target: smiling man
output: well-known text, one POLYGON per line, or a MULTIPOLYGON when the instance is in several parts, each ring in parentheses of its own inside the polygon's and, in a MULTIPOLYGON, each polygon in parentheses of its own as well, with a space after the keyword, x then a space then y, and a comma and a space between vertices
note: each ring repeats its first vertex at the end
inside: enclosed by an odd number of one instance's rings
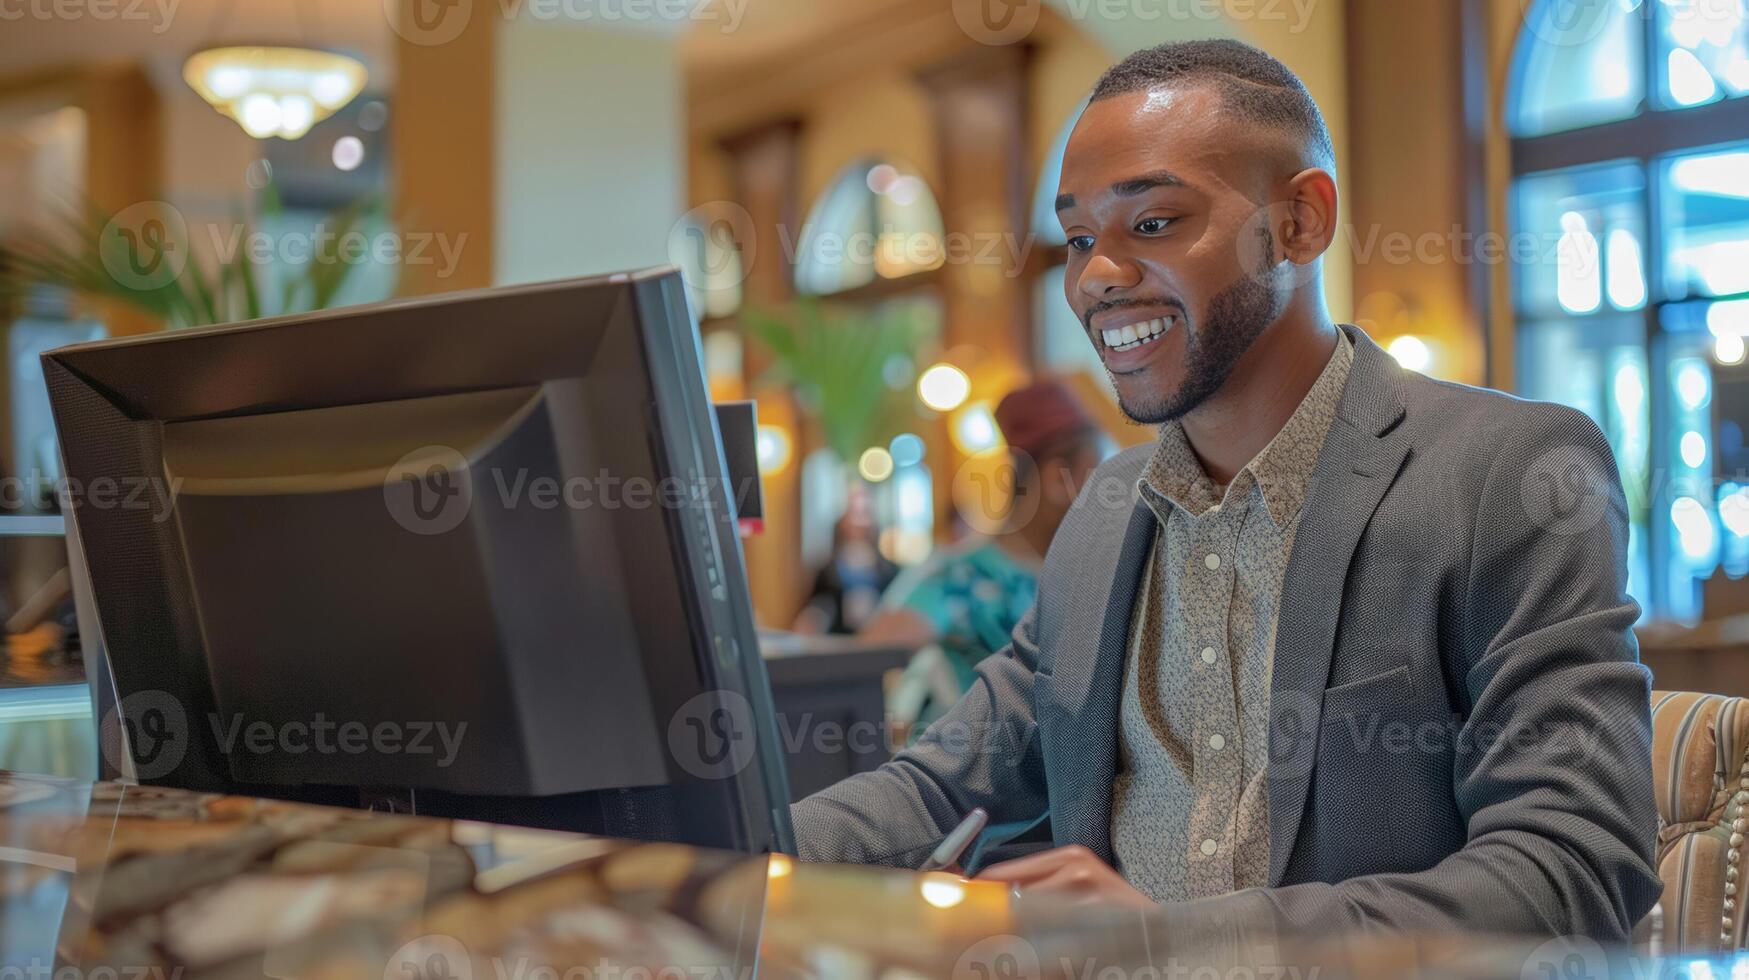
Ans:
POLYGON ((1158 427, 1158 442, 1117 455, 1097 470, 1053 541, 1033 607, 960 704, 892 762, 799 802, 793 812, 804 859, 915 865, 974 806, 1011 828, 1048 828, 1051 845, 981 868, 982 877, 1099 900, 1166 905, 1215 932, 1282 928, 1326 933, 1375 928, 1625 937, 1658 897, 1647 672, 1638 663, 1625 580, 1627 510, 1606 440, 1580 412, 1426 378, 1400 368, 1358 328, 1333 324, 1324 302, 1320 260, 1338 232, 1332 141, 1301 81, 1271 56, 1232 41, 1169 44, 1134 54, 1103 76, 1067 144, 1057 206, 1070 251, 1065 290, 1133 420, 1158 427))

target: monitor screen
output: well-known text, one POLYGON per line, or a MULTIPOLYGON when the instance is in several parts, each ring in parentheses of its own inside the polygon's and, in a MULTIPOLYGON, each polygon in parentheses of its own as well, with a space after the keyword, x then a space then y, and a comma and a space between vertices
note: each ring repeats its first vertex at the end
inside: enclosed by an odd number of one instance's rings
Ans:
POLYGON ((116 688, 118 727, 133 736, 131 762, 143 782, 347 801, 348 790, 409 800, 414 809, 751 848, 785 845, 787 793, 744 580, 727 470, 677 275, 656 272, 469 293, 65 348, 44 356, 75 509, 116 688))

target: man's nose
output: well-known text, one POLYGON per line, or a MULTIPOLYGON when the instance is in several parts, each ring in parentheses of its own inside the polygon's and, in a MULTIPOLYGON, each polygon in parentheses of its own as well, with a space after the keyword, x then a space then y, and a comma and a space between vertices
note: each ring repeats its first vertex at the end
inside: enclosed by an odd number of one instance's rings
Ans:
POLYGON ((1108 299, 1112 293, 1133 288, 1140 283, 1140 273, 1132 264, 1118 261, 1107 255, 1095 253, 1084 266, 1075 287, 1086 296, 1096 300, 1108 299))

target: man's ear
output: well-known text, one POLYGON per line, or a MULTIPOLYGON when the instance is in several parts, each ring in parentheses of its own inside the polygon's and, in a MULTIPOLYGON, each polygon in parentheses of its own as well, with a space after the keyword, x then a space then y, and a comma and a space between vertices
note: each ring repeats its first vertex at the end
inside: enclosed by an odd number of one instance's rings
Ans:
POLYGON ((1337 234, 1338 194, 1334 177, 1323 168, 1311 168, 1297 174, 1289 180, 1286 191, 1288 215, 1280 244, 1284 257, 1298 265, 1306 265, 1316 260, 1331 246, 1337 234))

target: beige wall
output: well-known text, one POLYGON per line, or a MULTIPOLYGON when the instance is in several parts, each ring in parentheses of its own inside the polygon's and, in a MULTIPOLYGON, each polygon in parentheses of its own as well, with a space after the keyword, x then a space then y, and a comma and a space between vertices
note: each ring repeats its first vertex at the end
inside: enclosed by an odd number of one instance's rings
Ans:
POLYGON ((494 171, 495 229, 494 282, 508 283, 624 270, 633 267, 666 264, 668 231, 681 214, 685 173, 681 76, 673 34, 660 29, 602 29, 570 23, 521 21, 502 24, 497 41, 493 139, 497 159, 494 171))
POLYGON ((799 197, 804 218, 808 208, 829 186, 842 169, 862 157, 883 157, 912 166, 931 186, 939 186, 940 176, 937 165, 931 108, 923 88, 900 67, 845 79, 838 84, 812 92, 804 110, 804 128, 801 148, 799 197))
POLYGON ((1462 28, 1460 5, 1414 5, 1395 0, 1349 0, 1349 97, 1350 203, 1344 228, 1354 253, 1355 319, 1383 343, 1406 333, 1424 338, 1436 355, 1431 372, 1448 379, 1477 384, 1485 379, 1484 324, 1471 281, 1476 271, 1452 229, 1470 229, 1468 184, 1474 164, 1463 112, 1463 53, 1457 40, 1462 28))

